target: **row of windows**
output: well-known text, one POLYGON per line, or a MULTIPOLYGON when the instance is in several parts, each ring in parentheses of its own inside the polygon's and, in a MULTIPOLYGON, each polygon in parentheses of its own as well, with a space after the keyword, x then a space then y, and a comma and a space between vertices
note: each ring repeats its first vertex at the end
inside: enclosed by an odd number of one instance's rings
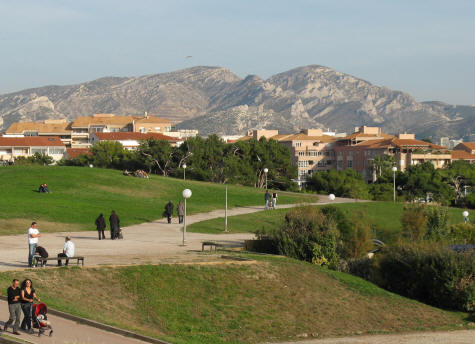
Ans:
POLYGON ((303 156, 307 155, 308 156, 335 156, 335 152, 333 151, 299 151, 298 154, 298 156, 303 156))

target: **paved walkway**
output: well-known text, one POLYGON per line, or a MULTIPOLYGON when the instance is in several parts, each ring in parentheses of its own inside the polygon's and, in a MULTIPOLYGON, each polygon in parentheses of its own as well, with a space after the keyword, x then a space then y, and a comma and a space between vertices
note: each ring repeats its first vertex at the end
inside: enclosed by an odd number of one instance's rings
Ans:
POLYGON ((461 331, 439 332, 427 332, 407 334, 359 336, 339 338, 334 338, 300 341, 281 343, 282 344, 471 344, 475 343, 475 330, 459 330, 461 331))
MULTIPOLYGON (((230 234, 212 234, 186 233, 186 246, 181 246, 182 240, 182 225, 178 225, 176 217, 172 224, 167 224, 165 218, 154 222, 139 224, 123 228, 125 240, 97 240, 97 231, 75 232, 43 233, 39 245, 45 247, 51 257, 62 251, 65 235, 71 235, 76 247, 76 255, 86 256, 85 266, 110 265, 122 265, 190 262, 216 259, 216 256, 209 256, 197 254, 201 249, 201 242, 206 241, 216 241, 226 245, 235 246, 243 245, 244 240, 255 238, 253 234, 246 233, 230 234)), ((26 235, 4 236, 0 237, 0 271, 26 269, 27 253, 27 240, 26 235)), ((224 210, 217 210, 210 212, 191 215, 186 218, 188 224, 224 216, 224 210)), ((264 207, 254 206, 229 209, 228 216, 247 214, 262 211, 264 207)), ((338 198, 331 203, 355 202, 354 200, 342 198, 338 198)), ((326 196, 320 196, 319 204, 326 204, 330 202, 326 196)), ((290 208, 296 205, 281 205, 277 208, 290 208)), ((41 232, 41 222, 39 228, 41 232)))

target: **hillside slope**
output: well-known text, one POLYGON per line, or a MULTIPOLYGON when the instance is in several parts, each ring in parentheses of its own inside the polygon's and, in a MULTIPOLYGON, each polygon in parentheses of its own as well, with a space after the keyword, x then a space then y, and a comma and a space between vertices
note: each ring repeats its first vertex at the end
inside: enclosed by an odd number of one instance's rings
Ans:
POLYGON ((198 129, 204 136, 212 133, 225 134, 244 134, 248 129, 261 128, 278 128, 287 133, 305 127, 320 127, 352 132, 355 126, 366 125, 382 126, 385 131, 390 133, 407 131, 417 133, 420 137, 461 136, 475 132, 475 106, 454 106, 437 102, 419 103, 406 93, 374 85, 368 82, 323 66, 309 65, 274 75, 266 80, 252 74, 242 79, 227 69, 220 67, 195 67, 168 73, 123 78, 109 77, 75 85, 63 86, 49 86, 26 90, 0 96, 0 128, 6 129, 13 121, 38 120, 50 118, 65 118, 72 120, 80 115, 90 115, 94 113, 142 114, 146 111, 150 114, 169 118, 174 121, 183 121, 178 127, 198 129))

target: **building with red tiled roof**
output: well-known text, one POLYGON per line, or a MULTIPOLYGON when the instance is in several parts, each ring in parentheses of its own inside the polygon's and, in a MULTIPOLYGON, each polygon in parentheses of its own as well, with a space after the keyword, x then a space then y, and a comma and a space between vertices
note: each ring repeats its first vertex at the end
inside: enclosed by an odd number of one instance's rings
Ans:
POLYGON ((127 149, 136 149, 140 144, 140 142, 148 139, 161 140, 165 140, 169 142, 172 146, 176 146, 180 145, 184 141, 179 139, 167 136, 160 133, 149 133, 127 132, 97 132, 91 134, 90 141, 92 145, 102 141, 116 141, 122 144, 123 147, 127 149))
POLYGON ((13 137, 1 136, 0 139, 0 160, 7 161, 20 157, 27 157, 32 156, 37 153, 48 155, 52 157, 54 161, 58 161, 64 157, 66 150, 64 143, 58 137, 52 136, 13 137))
POLYGON ((475 154, 475 142, 462 142, 455 147, 454 150, 462 150, 467 152, 471 154, 475 154))
POLYGON ((82 155, 92 155, 92 153, 89 148, 67 148, 66 151, 66 157, 69 158, 76 158, 82 155))

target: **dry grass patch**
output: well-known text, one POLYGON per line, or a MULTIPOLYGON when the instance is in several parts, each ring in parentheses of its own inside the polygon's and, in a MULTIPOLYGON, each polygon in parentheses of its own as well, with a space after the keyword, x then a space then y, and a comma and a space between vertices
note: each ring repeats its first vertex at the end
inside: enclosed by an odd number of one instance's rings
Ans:
MULTIPOLYGON (((87 230, 87 226, 80 224, 72 223, 68 223, 54 222, 46 220, 39 218, 23 219, 19 218, 13 218, 11 219, 0 219, 0 236, 5 235, 9 235, 26 234, 28 229, 33 221, 38 222, 38 226, 41 232, 72 232, 87 230)), ((92 225, 88 227, 92 229, 92 225)))

